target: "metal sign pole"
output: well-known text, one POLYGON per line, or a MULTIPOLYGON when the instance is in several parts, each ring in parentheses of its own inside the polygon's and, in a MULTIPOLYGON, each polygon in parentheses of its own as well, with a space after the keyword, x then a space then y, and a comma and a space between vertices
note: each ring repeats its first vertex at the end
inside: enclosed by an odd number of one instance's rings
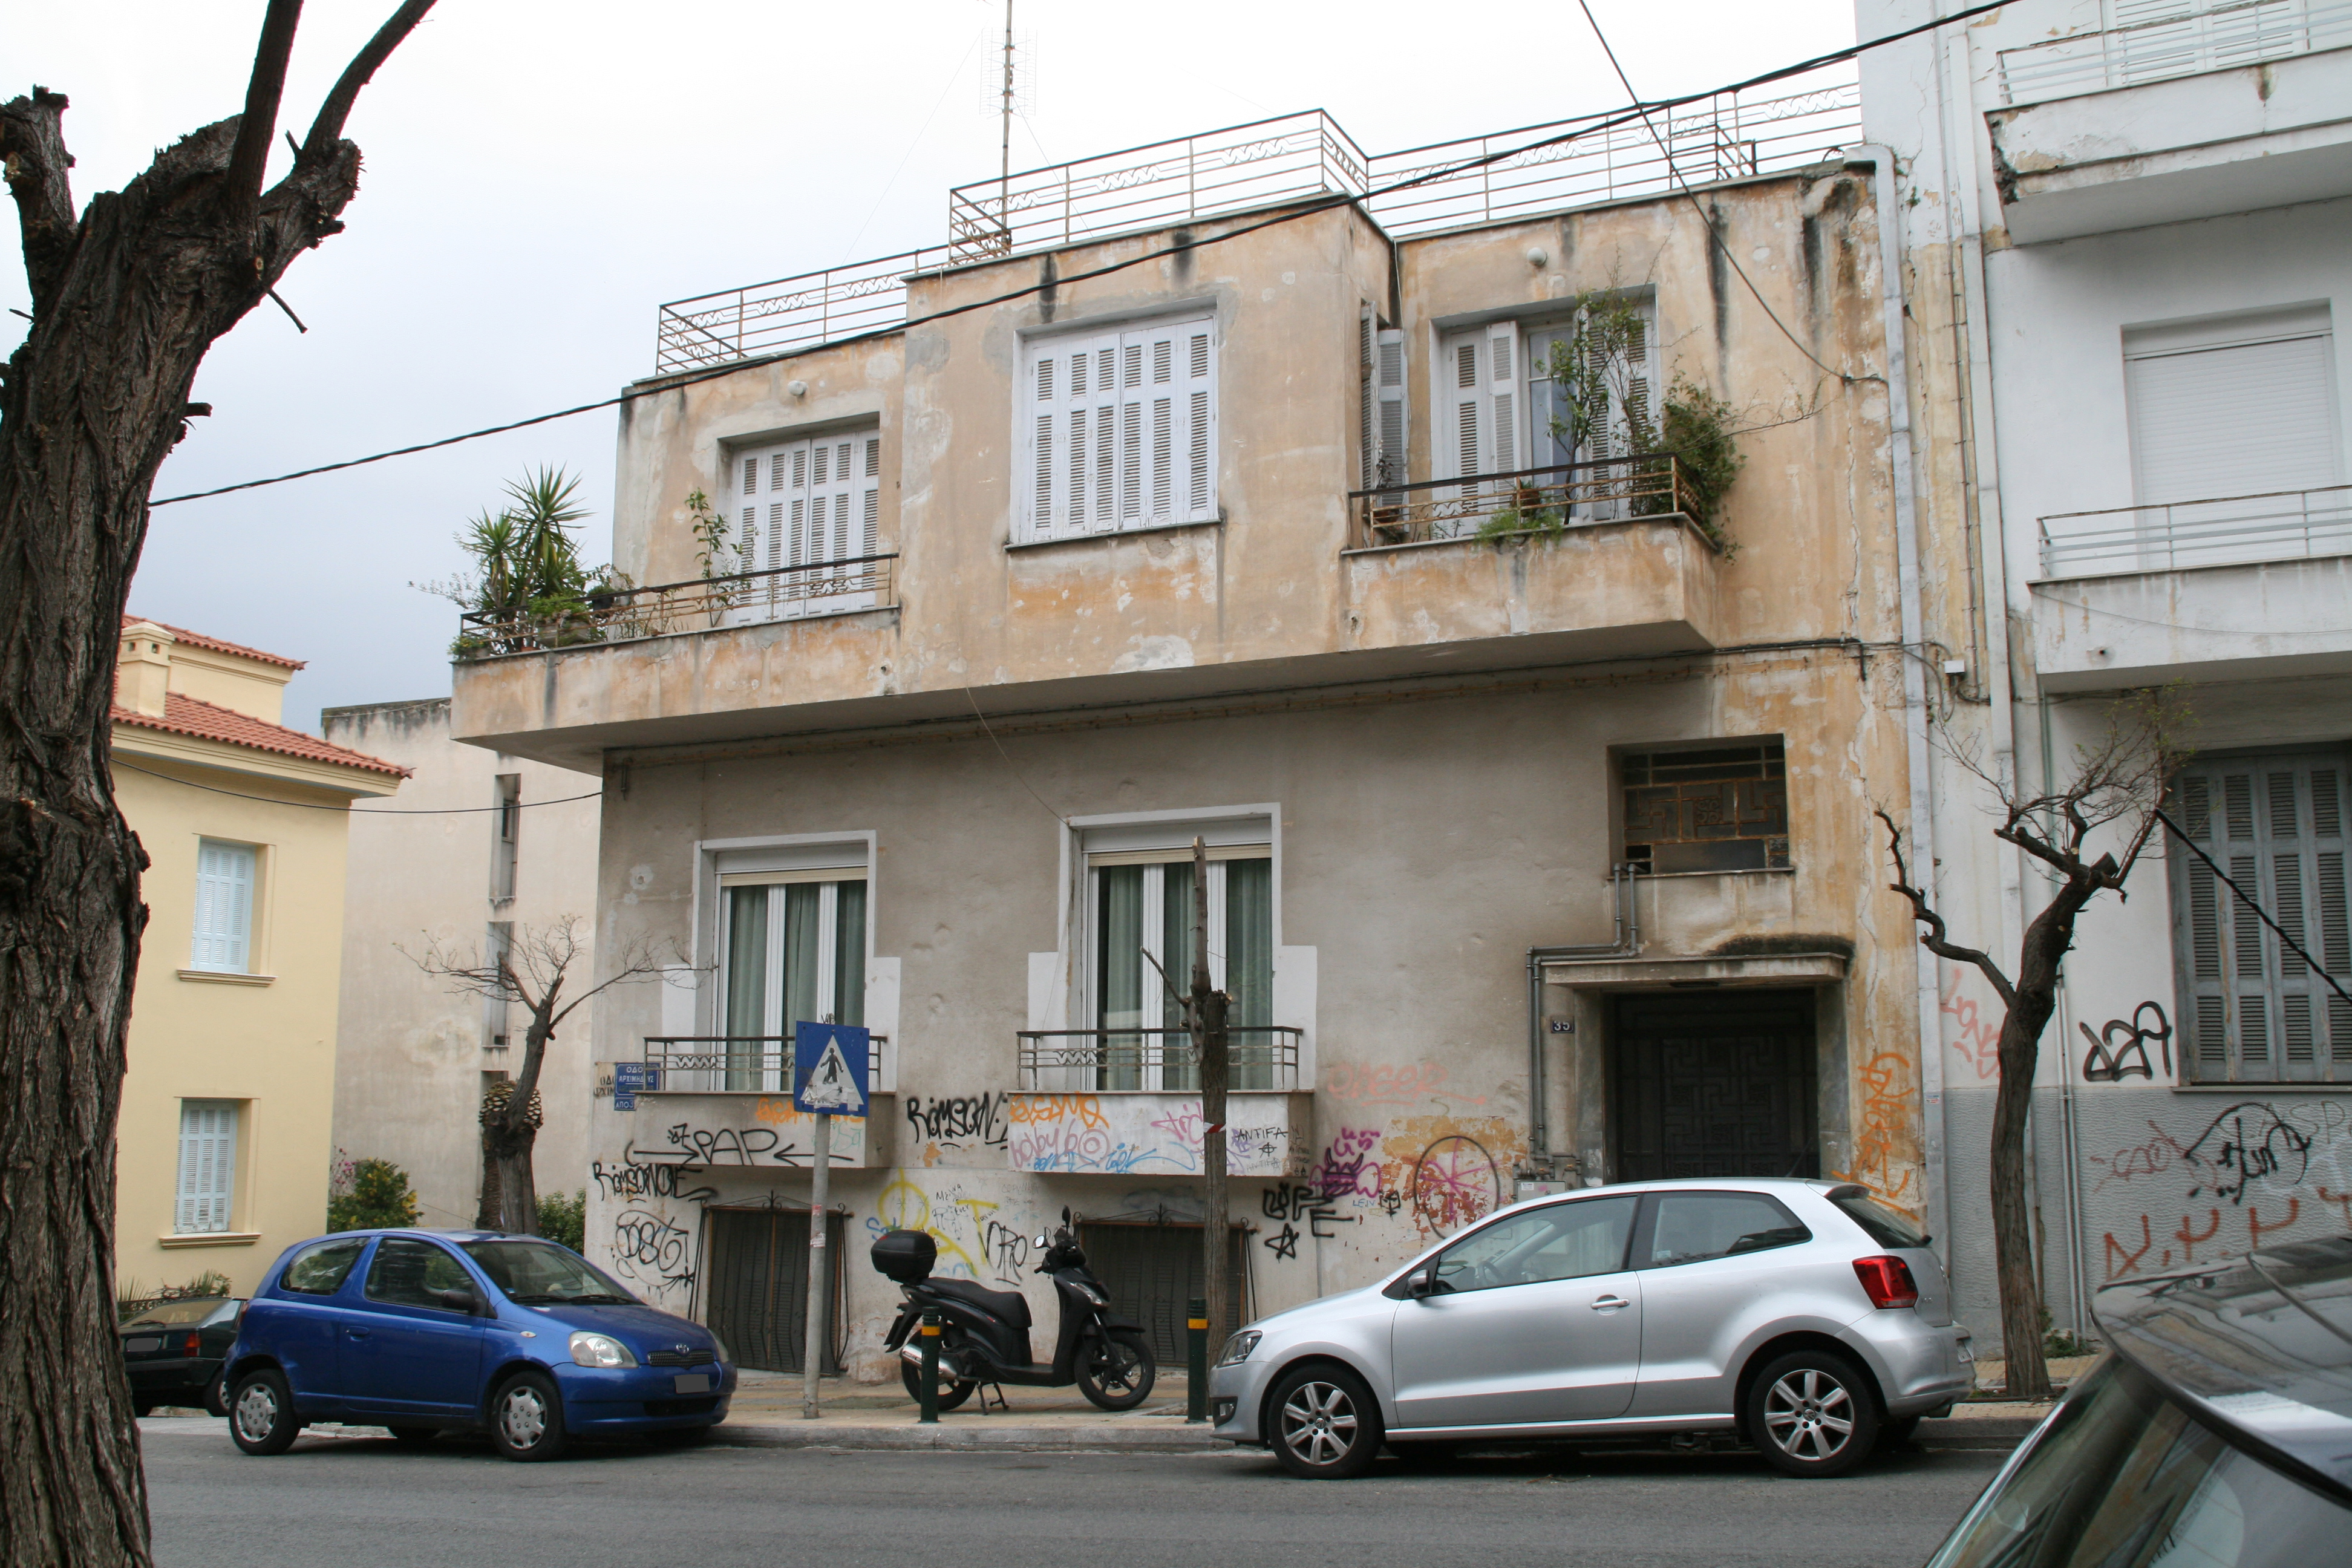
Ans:
POLYGON ((819 1383, 823 1348, 825 1342, 828 1270, 825 1215, 828 1198, 828 1173, 832 1116, 821 1113, 814 1116, 806 1327, 803 1364, 803 1420, 819 1418, 819 1383))

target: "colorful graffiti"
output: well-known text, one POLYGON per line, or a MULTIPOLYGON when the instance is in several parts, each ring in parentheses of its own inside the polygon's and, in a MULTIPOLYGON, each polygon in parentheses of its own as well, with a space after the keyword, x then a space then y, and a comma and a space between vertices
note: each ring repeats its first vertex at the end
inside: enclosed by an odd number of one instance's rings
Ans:
POLYGON ((1862 1092, 1858 1106, 1859 1122, 1853 1133, 1852 1163, 1846 1171, 1832 1173, 1837 1179, 1864 1184, 1889 1204, 1916 1212, 1920 1201, 1914 1181, 1916 1171, 1916 1114, 1917 1084, 1909 1059, 1900 1053, 1884 1052, 1874 1057, 1854 1075, 1862 1092))
MULTIPOLYGON (((1198 1173, 1202 1165, 1201 1101, 1155 1096, 1072 1093, 1017 1093, 1010 1097, 1008 1150, 1013 1167, 1026 1171, 1124 1174, 1144 1172, 1198 1173)), ((1243 1095, 1229 1101, 1227 1133, 1228 1170, 1236 1176, 1282 1176, 1289 1171, 1290 1138, 1287 1096, 1243 1095)))

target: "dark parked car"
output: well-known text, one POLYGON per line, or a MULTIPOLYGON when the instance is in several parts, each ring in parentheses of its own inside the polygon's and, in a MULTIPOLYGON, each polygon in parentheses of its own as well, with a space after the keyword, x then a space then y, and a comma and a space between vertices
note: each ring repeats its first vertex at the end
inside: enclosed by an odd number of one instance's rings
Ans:
POLYGON ((203 1297, 157 1303, 120 1325, 119 1333, 137 1414, 144 1416, 159 1406, 201 1407, 216 1415, 227 1414, 221 1385, 224 1362, 236 1335, 243 1300, 225 1297, 203 1297))
POLYGON ((2298 1568, 2352 1561, 2352 1237, 2273 1247, 2205 1268, 2111 1285, 2095 1299, 2094 1312, 2111 1349, 2011 1459, 1931 1561, 1930 1568, 2298 1568))
POLYGON ((523 1461, 553 1458, 574 1437, 644 1436, 692 1439, 724 1419, 737 1377, 728 1348, 704 1327, 642 1303, 573 1251, 541 1238, 468 1231, 393 1230, 342 1233, 296 1245, 277 1262, 247 1306, 227 1370, 231 1436, 247 1454, 280 1454, 308 1421, 331 1419, 384 1425, 404 1444, 424 1444, 446 1428, 487 1429, 502 1454, 523 1461))

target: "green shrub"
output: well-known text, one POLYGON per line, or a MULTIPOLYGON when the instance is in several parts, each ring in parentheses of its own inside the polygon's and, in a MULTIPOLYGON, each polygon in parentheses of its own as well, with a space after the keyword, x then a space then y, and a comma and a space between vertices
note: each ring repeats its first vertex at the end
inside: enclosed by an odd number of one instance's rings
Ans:
POLYGON ((584 1244, 584 1193, 583 1189, 568 1195, 559 1193, 540 1195, 537 1205, 537 1218, 540 1236, 576 1251, 583 1250, 584 1244))
POLYGON ((326 1226, 331 1232, 415 1226, 421 1214, 404 1170, 382 1159, 362 1159, 350 1165, 348 1178, 339 1179, 331 1187, 326 1226))

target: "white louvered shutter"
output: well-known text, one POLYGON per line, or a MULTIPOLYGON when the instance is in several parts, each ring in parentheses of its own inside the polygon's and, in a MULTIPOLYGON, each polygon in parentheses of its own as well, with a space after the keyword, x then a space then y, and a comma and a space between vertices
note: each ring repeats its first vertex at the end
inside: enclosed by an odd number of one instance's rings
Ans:
POLYGON ((1204 318, 1179 324, 1173 332, 1173 370, 1171 379, 1173 411, 1172 458, 1174 468, 1170 521, 1192 522, 1213 521, 1216 513, 1216 404, 1214 385, 1215 361, 1213 322, 1204 318))
POLYGON ((856 554, 869 557, 879 553, 878 524, 880 478, 880 439, 878 434, 869 434, 861 439, 861 477, 858 493, 859 519, 856 554))
POLYGON ((1358 489, 1369 489, 1380 483, 1378 474, 1379 437, 1378 432, 1379 406, 1377 371, 1377 321, 1369 305, 1360 310, 1358 342, 1359 414, 1358 445, 1359 448, 1358 489))
POLYGON ((1401 484, 1407 481, 1407 411, 1404 332, 1396 329, 1382 329, 1377 334, 1379 413, 1377 484, 1401 484))
POLYGON ((2323 329, 2253 342, 2192 347, 2126 346, 2126 384, 2137 503, 2147 506, 2321 488, 2338 483, 2336 404, 2331 376, 2332 332, 2323 329))
POLYGON ((1447 477, 1465 478, 1483 471, 1486 450, 1486 348, 1483 332, 1450 334, 1442 344, 1440 371, 1444 390, 1444 426, 1439 436, 1443 448, 1439 459, 1447 477))
POLYGON ((1018 536, 1038 540, 1211 519, 1215 515, 1215 415, 1213 322, 1203 318, 1085 336, 1045 339, 1031 345, 1024 374, 1018 536))
POLYGON ((244 973, 249 970, 251 912, 257 851, 250 846, 204 839, 199 844, 196 905, 191 965, 192 969, 244 973))
POLYGON ((232 1226, 237 1104, 232 1100, 183 1100, 177 1186, 173 1229, 177 1234, 212 1234, 228 1231, 232 1226))
POLYGON ((1486 329, 1485 373, 1487 399, 1487 443, 1484 454, 1485 472, 1508 473, 1525 466, 1519 426, 1524 405, 1519 387, 1519 343, 1516 322, 1500 322, 1486 329))

